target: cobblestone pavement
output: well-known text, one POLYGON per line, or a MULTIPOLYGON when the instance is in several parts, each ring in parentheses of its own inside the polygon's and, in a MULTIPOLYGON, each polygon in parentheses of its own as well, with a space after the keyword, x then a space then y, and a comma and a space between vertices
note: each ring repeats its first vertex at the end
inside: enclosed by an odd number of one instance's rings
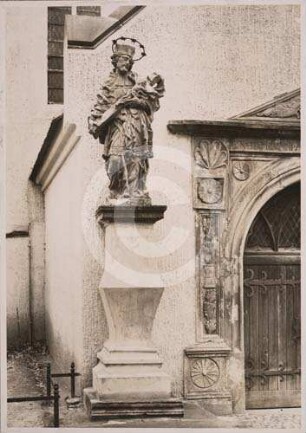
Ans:
POLYGON ((243 427, 262 429, 266 428, 281 429, 301 429, 301 409, 295 408, 290 409, 283 409, 249 410, 244 414, 236 416, 238 425, 236 426, 243 427))
MULTIPOLYGON (((168 427, 185 428, 191 427, 196 428, 251 428, 256 430, 267 428, 301 431, 301 409, 251 410, 239 415, 229 416, 217 416, 200 407, 197 403, 185 402, 185 415, 183 419, 147 419, 100 421, 90 422, 82 405, 78 408, 68 409, 65 402, 65 397, 69 395, 67 379, 59 379, 61 399, 60 410, 60 427, 81 427, 154 428, 168 427)), ((43 361, 47 361, 47 355, 31 356, 27 352, 8 357, 8 396, 41 395, 45 393, 43 361)), ((53 427, 53 408, 39 402, 30 403, 8 403, 7 427, 53 427)))

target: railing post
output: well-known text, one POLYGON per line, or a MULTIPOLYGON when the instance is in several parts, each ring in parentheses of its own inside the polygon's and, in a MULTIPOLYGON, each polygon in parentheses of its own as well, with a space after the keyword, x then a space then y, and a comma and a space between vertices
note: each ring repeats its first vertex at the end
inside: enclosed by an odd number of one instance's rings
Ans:
POLYGON ((52 379, 51 374, 51 363, 47 363, 47 369, 46 378, 47 384, 46 382, 47 392, 47 397, 50 397, 51 395, 51 383, 52 379))
POLYGON ((54 384, 54 427, 59 427, 59 401, 60 397, 59 392, 59 388, 58 384, 54 384))
POLYGON ((71 398, 74 398, 75 396, 75 365, 73 361, 71 364, 71 372, 70 370, 71 378, 71 398))

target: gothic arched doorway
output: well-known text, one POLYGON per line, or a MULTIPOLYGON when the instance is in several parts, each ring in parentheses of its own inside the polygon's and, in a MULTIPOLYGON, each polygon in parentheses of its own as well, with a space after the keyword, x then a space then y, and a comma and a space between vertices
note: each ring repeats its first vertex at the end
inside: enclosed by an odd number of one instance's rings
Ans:
POLYGON ((244 255, 244 331, 245 353, 246 402, 246 408, 295 407, 301 405, 301 366, 300 315, 300 183, 290 186, 278 193, 265 204, 255 218, 248 233, 244 255))

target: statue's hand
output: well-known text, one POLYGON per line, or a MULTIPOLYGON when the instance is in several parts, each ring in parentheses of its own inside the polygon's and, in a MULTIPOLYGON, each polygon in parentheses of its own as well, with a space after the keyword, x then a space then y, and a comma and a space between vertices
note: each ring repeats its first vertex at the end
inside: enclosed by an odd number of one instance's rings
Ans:
POLYGON ((164 80, 161 76, 161 75, 154 72, 155 73, 153 73, 147 77, 148 81, 149 81, 150 85, 156 88, 157 87, 163 87, 164 89, 164 80))
POLYGON ((97 138, 98 136, 98 127, 96 122, 90 117, 88 117, 88 130, 91 135, 93 135, 94 138, 97 138))
POLYGON ((147 80, 150 85, 154 90, 158 96, 159 98, 163 96, 165 91, 164 80, 159 74, 155 73, 153 73, 147 77, 147 80))

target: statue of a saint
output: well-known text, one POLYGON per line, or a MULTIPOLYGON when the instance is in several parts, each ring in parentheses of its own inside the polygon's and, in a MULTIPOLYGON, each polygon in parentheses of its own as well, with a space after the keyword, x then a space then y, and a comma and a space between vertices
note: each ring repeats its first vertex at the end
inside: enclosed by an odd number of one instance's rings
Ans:
POLYGON ((110 181, 109 187, 110 191, 108 202, 115 204, 152 204, 146 188, 146 181, 149 165, 149 158, 153 158, 152 145, 152 131, 151 124, 153 120, 153 113, 159 109, 159 99, 164 95, 164 81, 158 74, 154 73, 141 81, 132 70, 134 61, 139 60, 145 55, 144 46, 134 39, 120 38, 113 42, 113 54, 111 58, 114 68, 102 87, 88 121, 90 133, 104 145, 103 157, 105 161, 107 174, 110 181), (136 44, 142 50, 140 58, 134 59, 136 44), (126 40, 132 41, 127 45, 126 40), (123 43, 117 42, 123 39, 123 43))

